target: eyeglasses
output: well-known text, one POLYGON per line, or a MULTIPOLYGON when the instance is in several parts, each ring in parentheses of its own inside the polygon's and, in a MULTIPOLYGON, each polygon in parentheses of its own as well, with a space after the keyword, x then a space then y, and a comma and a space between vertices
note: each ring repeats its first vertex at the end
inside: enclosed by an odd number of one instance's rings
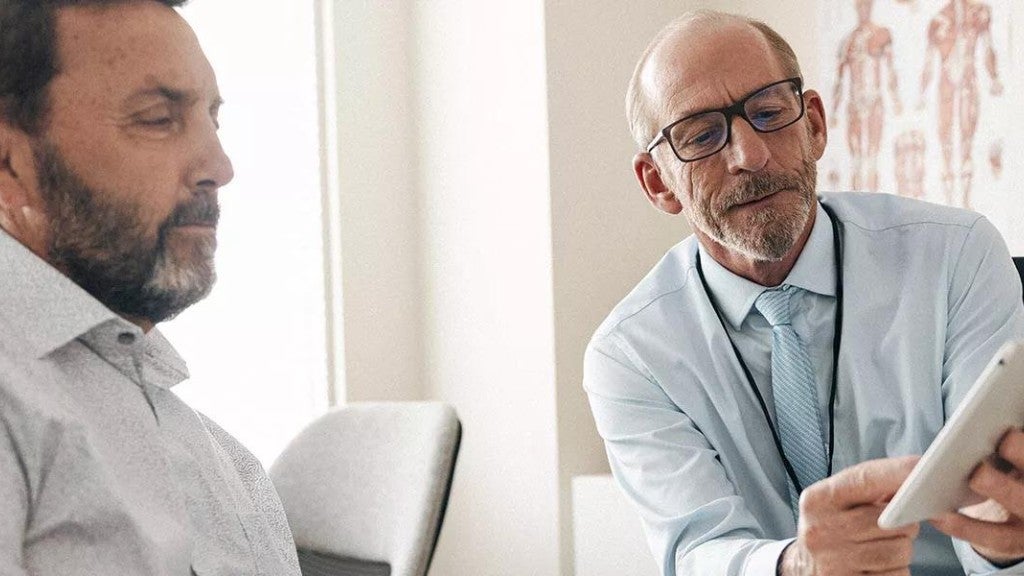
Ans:
POLYGON ((702 112, 685 117, 664 127, 647 148, 648 154, 661 143, 667 141, 678 159, 683 162, 691 162, 711 156, 722 150, 730 142, 732 119, 736 116, 742 117, 755 131, 763 133, 773 132, 794 124, 803 116, 805 111, 801 78, 796 77, 769 84, 756 90, 732 105, 722 109, 702 112))

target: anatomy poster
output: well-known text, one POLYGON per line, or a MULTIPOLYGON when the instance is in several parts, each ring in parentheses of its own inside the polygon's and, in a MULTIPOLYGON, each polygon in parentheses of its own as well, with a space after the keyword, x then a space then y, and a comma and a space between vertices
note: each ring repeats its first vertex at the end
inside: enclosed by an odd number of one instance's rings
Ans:
POLYGON ((1000 229, 1015 255, 1024 255, 1024 82, 1020 44, 1024 39, 1024 21, 1014 21, 1024 13, 1022 0, 831 0, 822 2, 818 84, 829 119, 829 149, 819 168, 819 188, 833 190, 871 190, 896 194, 967 208, 983 213, 1000 229))

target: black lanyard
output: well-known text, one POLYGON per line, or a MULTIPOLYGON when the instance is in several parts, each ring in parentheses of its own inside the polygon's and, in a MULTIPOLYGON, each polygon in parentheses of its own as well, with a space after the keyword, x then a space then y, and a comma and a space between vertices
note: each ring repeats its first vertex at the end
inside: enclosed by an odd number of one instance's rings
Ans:
MULTIPOLYGON (((822 203, 822 207, 829 218, 833 232, 833 236, 836 283, 836 307, 834 319, 833 350, 833 366, 828 410, 829 416, 828 451, 827 476, 831 476, 833 467, 835 402, 837 390, 838 360, 840 351, 843 313, 843 278, 841 225, 829 206, 822 203)), ((802 488, 794 470, 784 451, 781 441, 772 421, 766 404, 747 366, 726 327, 725 322, 705 279, 700 260, 700 253, 698 249, 696 257, 696 268, 704 290, 717 316, 748 382, 758 401, 783 464, 798 493, 802 492, 802 488)))

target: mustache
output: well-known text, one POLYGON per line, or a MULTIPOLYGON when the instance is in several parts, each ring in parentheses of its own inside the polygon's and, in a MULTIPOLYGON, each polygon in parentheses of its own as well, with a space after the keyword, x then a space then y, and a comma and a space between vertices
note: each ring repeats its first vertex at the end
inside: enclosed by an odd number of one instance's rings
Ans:
POLYGON ((219 221, 220 213, 219 203, 214 195, 207 193, 202 193, 195 196, 190 201, 178 204, 160 228, 166 229, 177 226, 183 226, 196 225, 216 227, 219 221))
POLYGON ((800 189, 804 183, 798 176, 785 174, 759 173, 748 176, 725 194, 722 200, 722 205, 727 209, 739 205, 759 200, 785 189, 800 189))

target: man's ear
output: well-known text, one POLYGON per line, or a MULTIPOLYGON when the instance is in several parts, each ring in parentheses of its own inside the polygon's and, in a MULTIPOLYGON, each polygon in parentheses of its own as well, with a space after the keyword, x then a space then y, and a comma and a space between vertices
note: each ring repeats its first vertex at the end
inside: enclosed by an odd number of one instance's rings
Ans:
POLYGON ((681 213, 682 205, 675 193, 667 187, 660 175, 660 171, 651 154, 646 152, 642 152, 635 155, 633 159, 634 172, 650 203, 663 212, 674 215, 681 213))
POLYGON ((827 141, 827 126, 825 109, 820 95, 815 90, 807 90, 804 94, 806 111, 806 115, 810 124, 809 134, 811 139, 812 151, 816 160, 820 160, 824 153, 827 141))
POLYGON ((31 137, 21 129, 14 126, 6 120, 0 119, 0 227, 30 248, 35 249, 40 241, 45 228, 45 216, 39 190, 31 137))

